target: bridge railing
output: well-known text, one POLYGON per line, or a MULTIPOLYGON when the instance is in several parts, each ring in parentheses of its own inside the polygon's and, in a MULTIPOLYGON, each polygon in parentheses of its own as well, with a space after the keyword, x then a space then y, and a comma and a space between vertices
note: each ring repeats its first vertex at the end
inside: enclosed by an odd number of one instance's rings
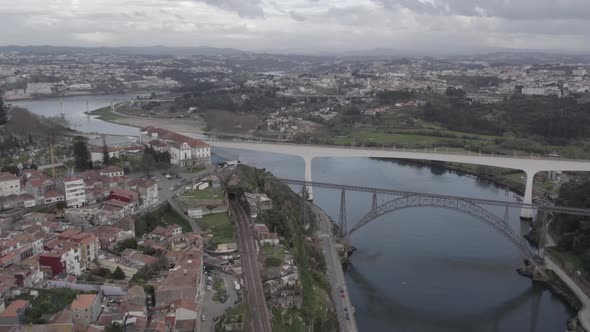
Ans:
MULTIPOLYGON (((348 150, 371 151, 390 151, 412 153, 423 153, 438 154, 454 156, 487 157, 493 158, 512 159, 528 159, 542 161, 561 161, 584 162, 590 162, 590 158, 587 156, 584 158, 571 158, 560 156, 552 156, 533 154, 534 153, 526 154, 518 153, 515 151, 511 154, 503 154, 487 153, 479 151, 473 151, 467 150, 467 153, 458 151, 447 150, 449 148, 436 148, 438 147, 419 149, 413 149, 393 146, 391 147, 365 147, 324 144, 298 143, 280 140, 252 138, 245 138, 243 137, 231 139, 221 139, 212 134, 204 134, 210 136, 204 141, 217 142, 227 142, 259 144, 273 144, 289 146, 305 146, 323 148, 335 148, 348 150)), ((219 135, 222 136, 229 137, 229 135, 219 135)))
POLYGON ((590 216, 590 209, 567 207, 551 205, 545 205, 525 203, 521 202, 493 200, 480 198, 468 197, 430 193, 406 191, 402 190, 365 187, 318 182, 290 179, 278 178, 277 180, 286 184, 297 185, 304 185, 319 188, 323 188, 355 191, 382 194, 396 196, 419 196, 454 199, 467 201, 482 205, 499 206, 526 209, 533 209, 557 213, 590 216))

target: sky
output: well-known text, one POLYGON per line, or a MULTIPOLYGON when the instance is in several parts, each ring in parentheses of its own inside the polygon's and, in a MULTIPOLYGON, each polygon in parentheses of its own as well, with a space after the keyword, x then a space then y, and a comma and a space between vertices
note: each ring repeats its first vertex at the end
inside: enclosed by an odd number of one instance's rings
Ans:
POLYGON ((429 52, 466 52, 494 49, 530 49, 575 52, 590 52, 590 0, 0 0, 0 45, 114 46, 149 46, 156 45, 194 47, 199 46, 228 47, 251 51, 269 50, 315 53, 373 49, 377 48, 429 52))

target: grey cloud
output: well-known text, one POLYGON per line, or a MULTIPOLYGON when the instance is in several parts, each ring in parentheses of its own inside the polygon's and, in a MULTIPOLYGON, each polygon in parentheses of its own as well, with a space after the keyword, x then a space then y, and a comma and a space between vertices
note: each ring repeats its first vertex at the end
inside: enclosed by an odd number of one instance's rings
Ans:
POLYGON ((290 11, 289 13, 290 17, 297 21, 302 22, 306 20, 304 16, 294 11, 290 11))
POLYGON ((420 14, 451 16, 456 15, 476 17, 494 17, 508 19, 569 19, 590 20, 590 4, 588 0, 477 0, 434 0, 431 2, 424 2, 416 0, 372 0, 376 3, 390 9, 406 8, 420 14))
POLYGON ((237 13, 240 17, 247 18, 264 18, 264 11, 261 4, 261 0, 194 0, 192 1, 205 3, 211 6, 219 8, 224 10, 233 12, 237 13))

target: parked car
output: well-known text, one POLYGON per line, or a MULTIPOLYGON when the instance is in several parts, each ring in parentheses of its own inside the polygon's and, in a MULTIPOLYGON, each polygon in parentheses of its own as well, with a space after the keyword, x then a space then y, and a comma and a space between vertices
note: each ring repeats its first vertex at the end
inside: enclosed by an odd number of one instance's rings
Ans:
POLYGON ((201 316, 201 321, 205 321, 206 320, 206 316, 204 315, 201 316))

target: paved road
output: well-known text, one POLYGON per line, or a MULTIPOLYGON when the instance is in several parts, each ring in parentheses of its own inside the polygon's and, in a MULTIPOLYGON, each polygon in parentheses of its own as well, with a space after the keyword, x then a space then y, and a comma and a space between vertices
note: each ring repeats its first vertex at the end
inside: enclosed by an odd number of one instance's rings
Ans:
POLYGON ((251 331, 260 332, 272 332, 271 321, 271 316, 265 298, 254 241, 250 231, 250 218, 238 202, 231 200, 230 207, 232 214, 236 219, 238 227, 238 246, 241 252, 241 256, 242 268, 244 272, 247 293, 245 294, 250 315, 251 321, 250 320, 251 331))
POLYGON ((316 206, 314 206, 314 212, 317 217, 319 229, 319 238, 320 238, 327 265, 327 276, 332 287, 332 297, 340 327, 340 331, 345 332, 356 332, 357 328, 353 309, 345 280, 344 274, 339 256, 337 252, 332 234, 332 223, 328 215, 316 206), (348 320, 346 315, 348 312, 348 320))
POLYGON ((586 294, 566 272, 548 256, 545 259, 546 267, 554 271, 555 273, 579 299, 583 306, 581 310, 578 313, 578 317, 580 321, 582 326, 586 331, 590 331, 590 298, 586 294))

